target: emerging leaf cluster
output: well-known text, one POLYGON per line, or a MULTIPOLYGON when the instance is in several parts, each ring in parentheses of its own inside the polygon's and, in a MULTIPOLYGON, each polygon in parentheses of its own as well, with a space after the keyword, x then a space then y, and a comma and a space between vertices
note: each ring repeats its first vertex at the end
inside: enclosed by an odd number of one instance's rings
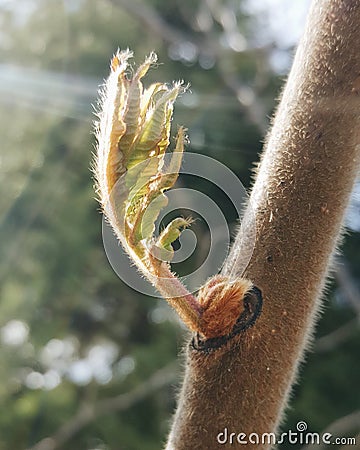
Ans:
POLYGON ((128 59, 133 55, 129 50, 116 52, 111 62, 111 72, 101 93, 100 109, 96 132, 98 144, 95 166, 98 192, 103 209, 109 221, 123 245, 139 268, 145 273, 158 274, 162 261, 170 261, 173 255, 172 243, 178 238, 182 230, 189 225, 190 221, 182 218, 176 218, 162 231, 158 237, 154 237, 155 223, 163 207, 167 206, 167 198, 163 192, 175 185, 181 164, 184 147, 185 133, 183 128, 179 129, 174 152, 166 154, 170 141, 170 129, 174 102, 182 88, 180 81, 171 86, 161 83, 154 83, 145 90, 141 81, 151 67, 157 60, 157 56, 152 52, 142 65, 129 77, 128 59))

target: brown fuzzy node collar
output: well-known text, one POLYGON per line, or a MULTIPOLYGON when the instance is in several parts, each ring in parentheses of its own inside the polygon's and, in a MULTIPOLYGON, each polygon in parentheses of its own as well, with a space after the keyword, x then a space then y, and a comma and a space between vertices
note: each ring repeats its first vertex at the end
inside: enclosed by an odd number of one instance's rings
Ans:
POLYGON ((193 338, 190 344, 193 350, 205 352, 209 353, 222 347, 237 335, 242 332, 253 326, 260 315, 261 314, 263 302, 261 290, 257 287, 253 285, 249 291, 245 295, 243 299, 243 310, 237 320, 230 333, 226 334, 226 335, 205 339, 201 337, 200 333, 197 333, 193 338))

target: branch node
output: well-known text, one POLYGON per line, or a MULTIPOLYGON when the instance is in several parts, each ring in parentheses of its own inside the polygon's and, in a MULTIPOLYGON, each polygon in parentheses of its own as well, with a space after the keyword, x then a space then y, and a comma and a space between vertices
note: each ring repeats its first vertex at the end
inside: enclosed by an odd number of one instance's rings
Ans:
MULTIPOLYGON (((222 308, 220 311, 214 311, 212 317, 213 321, 208 323, 208 330, 213 329, 210 325, 223 324, 229 325, 232 322, 235 309, 231 309, 232 302, 231 300, 232 296, 237 299, 238 309, 242 308, 242 311, 238 314, 232 327, 227 333, 210 337, 200 337, 204 332, 196 334, 192 340, 191 345, 193 349, 207 352, 218 349, 226 344, 230 340, 240 333, 254 325, 257 319, 261 315, 263 301, 261 290, 255 286, 248 280, 241 279, 235 282, 225 285, 225 291, 227 295, 218 297, 215 302, 222 308), (239 296, 235 297, 235 292, 239 296), (248 288, 244 291, 244 287, 248 288), (230 316, 226 315, 230 312, 230 316)), ((205 313, 203 313, 202 320, 202 324, 203 330, 205 326, 203 322, 205 313)), ((213 277, 219 279, 225 277, 213 277)), ((208 282, 202 290, 210 283, 208 282)), ((209 294, 211 297, 211 288, 209 294)), ((214 282, 214 278, 210 282, 214 282)))

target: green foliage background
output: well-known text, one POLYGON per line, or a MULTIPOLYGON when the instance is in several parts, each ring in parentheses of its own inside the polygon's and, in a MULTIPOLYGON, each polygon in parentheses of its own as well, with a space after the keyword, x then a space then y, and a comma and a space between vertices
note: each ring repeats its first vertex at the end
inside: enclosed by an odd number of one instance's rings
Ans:
MULTIPOLYGON (((249 188, 253 163, 258 160, 265 129, 283 83, 282 77, 270 63, 276 44, 259 47, 256 38, 257 19, 240 2, 220 1, 211 3, 219 6, 206 15, 205 2, 152 0, 140 5, 129 0, 63 0, 0 2, 0 129, 1 143, 0 166, 0 329, 1 333, 0 396, 0 450, 41 449, 99 449, 156 450, 164 443, 175 404, 175 395, 182 371, 179 355, 184 341, 184 329, 163 301, 145 297, 131 289, 114 275, 104 253, 101 237, 101 217, 95 200, 89 167, 95 140, 91 132, 97 87, 108 74, 109 59, 118 47, 134 49, 137 63, 155 49, 162 64, 148 75, 146 82, 182 79, 191 83, 192 94, 186 94, 175 106, 174 130, 178 123, 189 128, 190 149, 216 158, 232 169, 249 188), (227 34, 234 33, 231 20, 236 22, 235 45, 226 44, 227 34), (118 398, 118 406, 110 410, 106 401, 118 398), (236 97, 235 90, 248 100, 241 104, 236 97), (230 22, 222 19, 221 12, 230 14, 230 22), (19 329, 24 339, 13 340, 19 329), (242 51, 236 46, 246 42, 242 51)), ((293 395, 284 430, 294 429, 298 420, 305 420, 312 431, 321 431, 337 419, 359 409, 359 330, 356 319, 359 312, 359 298, 349 301, 345 284, 333 282, 329 288, 313 351, 308 357, 293 395), (335 331, 344 325, 344 331, 339 339, 335 331)), ((344 246, 347 271, 355 291, 360 275, 360 235, 353 231, 347 235, 344 246)), ((230 226, 234 227, 236 218, 228 211, 230 226)), ((279 49, 289 57, 294 49, 279 49)))

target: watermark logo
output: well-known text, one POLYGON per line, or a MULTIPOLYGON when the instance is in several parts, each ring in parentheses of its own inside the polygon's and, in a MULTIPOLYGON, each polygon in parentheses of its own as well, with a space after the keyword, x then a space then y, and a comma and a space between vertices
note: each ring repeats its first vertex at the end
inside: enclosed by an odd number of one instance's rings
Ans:
POLYGON ((325 445, 341 445, 356 446, 356 437, 337 437, 328 432, 323 433, 311 432, 308 431, 308 424, 304 421, 299 421, 296 426, 296 430, 289 430, 278 435, 274 433, 259 433, 253 432, 249 434, 242 432, 235 432, 230 430, 226 427, 222 431, 217 434, 217 443, 222 445, 226 444, 243 445, 247 445, 251 444, 256 445, 264 445, 273 446, 287 443, 291 445, 318 445, 323 447, 325 445))

